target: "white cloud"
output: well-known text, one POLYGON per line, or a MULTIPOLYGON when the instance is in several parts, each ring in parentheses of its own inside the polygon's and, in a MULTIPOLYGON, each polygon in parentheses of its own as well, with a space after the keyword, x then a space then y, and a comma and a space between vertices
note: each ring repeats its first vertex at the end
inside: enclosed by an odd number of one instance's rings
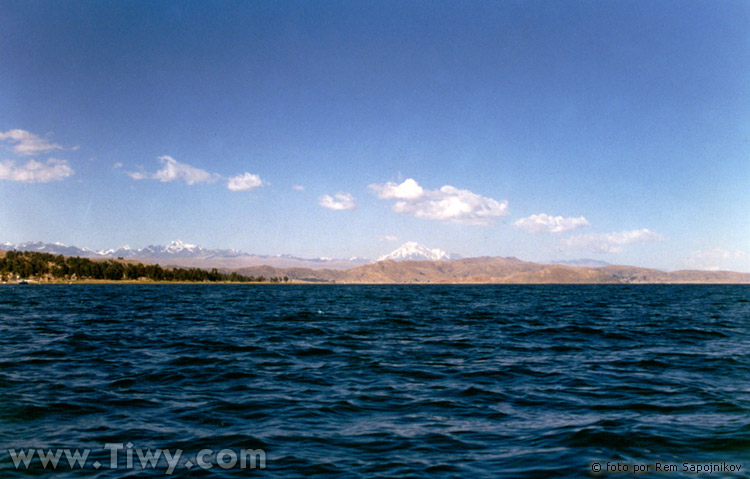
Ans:
POLYGON ((552 216, 542 213, 517 220, 514 224, 517 227, 532 233, 540 233, 544 232, 557 233, 561 233, 584 227, 589 226, 589 222, 583 217, 574 218, 572 217, 552 216))
POLYGON ((424 194, 423 188, 413 179, 409 178, 400 184, 389 182, 382 184, 373 184, 369 187, 376 192, 381 199, 415 200, 421 198, 424 194))
POLYGON ((609 253, 620 252, 625 245, 636 243, 643 243, 659 241, 663 240, 663 236, 647 229, 634 230, 618 232, 577 235, 568 238, 563 241, 564 245, 572 248, 601 253, 609 253))
POLYGON ((152 177, 162 182, 170 182, 180 180, 184 181, 187 185, 192 185, 197 183, 212 182, 217 180, 219 176, 198 168, 177 161, 173 158, 165 155, 158 158, 162 165, 162 169, 158 170, 152 177))
POLYGON ((263 183, 258 175, 253 174, 246 172, 246 173, 235 176, 228 179, 227 188, 232 191, 247 191, 262 186, 263 183))
POLYGON ((9 141, 14 144, 12 150, 19 155, 34 155, 43 152, 62 149, 62 146, 50 142, 36 135, 25 130, 18 129, 14 129, 6 132, 0 132, 0 141, 9 141))
POLYGON ((444 186, 437 190, 425 190, 414 180, 410 178, 399 184, 390 182, 383 184, 372 184, 368 186, 382 199, 393 199, 398 200, 393 206, 394 212, 409 214, 419 218, 459 222, 482 225, 489 225, 494 219, 508 214, 508 201, 500 202, 491 198, 481 196, 468 190, 462 190, 449 185, 444 186))
MULTIPOLYGON (((25 163, 17 165, 14 160, 8 160, 0 163, 0 180, 34 183, 45 183, 53 181, 58 181, 73 175, 74 171, 65 160, 50 158, 45 161, 30 160, 25 163)), ((45 139, 25 130, 13 129, 5 132, 0 132, 0 141, 13 144, 12 150, 16 155, 27 156, 64 148, 60 145, 52 143, 45 139)))
MULTIPOLYGON (((153 179, 163 182, 182 181, 189 185, 200 183, 212 183, 223 178, 219 174, 206 171, 178 161, 167 155, 158 157, 158 161, 162 164, 162 168, 154 173, 148 173, 139 167, 139 171, 129 171, 124 172, 132 179, 137 180, 153 179)), ((227 188, 232 191, 245 191, 254 189, 263 186, 264 183, 258 175, 247 172, 231 177, 225 178, 227 181, 227 188)), ((114 168, 119 168, 123 165, 117 162, 114 168)))
POLYGON ((0 162, 0 180, 5 180, 32 183, 44 183, 61 180, 74 174, 74 171, 65 160, 48 159, 45 163, 34 160, 30 160, 24 164, 17 166, 13 160, 9 160, 4 162, 0 162))
POLYGON ((127 175, 134 180, 142 180, 147 179, 150 177, 148 175, 142 172, 126 172, 127 175))
POLYGON ((291 188, 294 190, 298 191, 302 191, 305 190, 305 187, 301 185, 293 185, 291 188))
POLYGON ((353 210, 356 206, 353 195, 346 193, 336 193, 333 198, 329 195, 324 195, 319 198, 319 203, 322 207, 334 210, 353 210))
POLYGON ((730 251, 726 249, 717 247, 710 249, 693 251, 682 263, 689 268, 709 270, 732 269, 731 264, 747 259, 747 254, 741 250, 730 251))
POLYGON ((398 239, 398 237, 394 235, 382 235, 378 237, 379 240, 384 241, 397 241, 398 239))
POLYGON ((221 176, 187 164, 179 162, 170 156, 165 155, 158 157, 158 161, 162 164, 162 168, 154 173, 149 173, 145 172, 139 167, 141 171, 132 172, 125 172, 128 176, 134 180, 156 179, 162 182, 183 181, 188 185, 192 185, 198 183, 214 182, 221 178, 221 176))
POLYGON ((113 164, 113 169, 118 169, 123 167, 123 164, 121 162, 117 162, 113 164))

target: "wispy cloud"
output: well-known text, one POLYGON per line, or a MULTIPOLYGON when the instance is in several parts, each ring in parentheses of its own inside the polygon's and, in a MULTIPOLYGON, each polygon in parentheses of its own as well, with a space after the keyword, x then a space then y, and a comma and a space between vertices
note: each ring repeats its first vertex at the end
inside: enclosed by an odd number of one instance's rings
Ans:
POLYGON ((128 171, 124 173, 132 179, 137 181, 142 180, 148 179, 150 176, 147 174, 141 171, 128 171))
POLYGON ((589 226, 589 222, 583 217, 574 218, 574 217, 551 216, 544 213, 536 215, 532 215, 526 218, 519 219, 513 223, 516 227, 532 233, 542 233, 546 232, 553 233, 561 233, 589 226))
POLYGON ((294 190, 298 191, 302 191, 305 190, 305 187, 301 185, 293 185, 291 188, 294 190))
POLYGON ((188 185, 192 185, 202 183, 213 183, 222 179, 227 179, 226 188, 232 191, 246 191, 263 186, 264 183, 258 175, 247 172, 236 175, 228 178, 223 178, 220 174, 210 172, 176 160, 172 156, 164 155, 157 158, 161 164, 162 168, 153 173, 144 172, 142 168, 137 171, 127 171, 124 173, 134 180, 142 180, 151 179, 165 182, 182 181, 188 185))
POLYGON ((397 241, 398 239, 398 237, 394 235, 382 235, 377 238, 381 241, 397 241))
POLYGON ((372 184, 368 187, 377 194, 379 198, 389 200, 397 200, 392 208, 395 212, 409 214, 419 218, 457 222, 481 225, 490 225, 496 218, 508 215, 508 201, 499 201, 465 190, 446 185, 436 190, 425 190, 413 179, 409 178, 400 184, 389 182, 382 184, 372 184))
POLYGON ((709 249, 693 251, 682 263, 689 268, 711 270, 730 269, 732 263, 746 260, 748 257, 744 251, 740 250, 731 251, 720 247, 709 249))
POLYGON ((30 183, 44 183, 61 180, 73 175, 74 171, 65 160, 49 159, 45 162, 41 162, 34 160, 30 160, 23 164, 17 165, 11 160, 0 162, 0 180, 5 180, 30 183))
POLYGON ((319 198, 319 203, 322 207, 333 210, 351 210, 355 209, 356 205, 354 198, 350 193, 338 193, 333 196, 328 195, 324 195, 319 198))
POLYGON ((245 173, 229 178, 227 184, 227 188, 232 191, 245 191, 254 189, 260 187, 263 183, 259 176, 246 172, 245 173))
POLYGON ((600 253, 609 253, 620 252, 624 246, 636 243, 645 243, 659 241, 663 240, 663 236, 659 233, 653 232, 647 229, 634 230, 608 233, 597 233, 571 236, 563 241, 563 245, 571 248, 600 253))
POLYGON ((59 144, 52 143, 28 131, 20 129, 14 129, 4 132, 0 132, 0 141, 6 141, 14 144, 12 149, 16 154, 28 156, 50 151, 64 149, 59 144))

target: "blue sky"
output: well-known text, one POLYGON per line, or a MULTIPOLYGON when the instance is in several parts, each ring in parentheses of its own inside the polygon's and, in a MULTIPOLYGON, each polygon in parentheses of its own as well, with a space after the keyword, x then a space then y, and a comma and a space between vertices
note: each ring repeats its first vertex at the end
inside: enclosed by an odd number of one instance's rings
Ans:
POLYGON ((750 272, 750 3, 744 1, 392 2, 1 2, 0 17, 0 242, 53 241, 96 248, 161 244, 178 239, 212 248, 233 248, 260 254, 288 253, 308 257, 376 257, 409 240, 468 256, 515 256, 528 260, 587 258, 668 269, 717 267, 750 272))

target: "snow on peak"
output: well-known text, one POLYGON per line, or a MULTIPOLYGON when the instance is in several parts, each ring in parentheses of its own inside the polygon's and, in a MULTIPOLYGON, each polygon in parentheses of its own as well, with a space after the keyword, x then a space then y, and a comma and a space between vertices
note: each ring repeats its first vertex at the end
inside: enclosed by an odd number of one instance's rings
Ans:
POLYGON ((134 251, 128 244, 125 245, 118 248, 112 248, 101 250, 96 251, 97 254, 103 256, 130 256, 134 251))
POLYGON ((407 242, 397 249, 390 253, 379 257, 377 261, 392 260, 400 261, 409 260, 450 261, 448 260, 458 259, 457 255, 448 253, 440 249, 431 249, 425 246, 415 242, 407 242))
POLYGON ((171 253, 175 253, 180 252, 184 250, 192 251, 196 249, 196 245, 189 244, 185 243, 180 240, 173 240, 163 249, 167 252, 171 253))

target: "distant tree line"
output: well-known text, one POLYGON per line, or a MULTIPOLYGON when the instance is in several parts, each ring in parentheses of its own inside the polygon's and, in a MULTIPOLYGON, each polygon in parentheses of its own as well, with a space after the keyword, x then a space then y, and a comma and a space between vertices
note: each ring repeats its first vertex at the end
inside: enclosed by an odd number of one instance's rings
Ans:
MULTIPOLYGON (((228 274, 219 272, 216 268, 209 271, 197 268, 163 268, 157 264, 127 263, 113 260, 99 261, 77 257, 68 257, 46 253, 7 251, 5 257, 0 258, 0 278, 12 278, 16 276, 23 278, 46 277, 63 280, 84 279, 119 280, 183 281, 198 282, 217 282, 221 281, 242 282, 263 282, 268 281, 263 275, 258 277, 241 275, 234 272, 228 274)), ((270 282, 288 282, 288 277, 280 278, 272 277, 270 282)))

